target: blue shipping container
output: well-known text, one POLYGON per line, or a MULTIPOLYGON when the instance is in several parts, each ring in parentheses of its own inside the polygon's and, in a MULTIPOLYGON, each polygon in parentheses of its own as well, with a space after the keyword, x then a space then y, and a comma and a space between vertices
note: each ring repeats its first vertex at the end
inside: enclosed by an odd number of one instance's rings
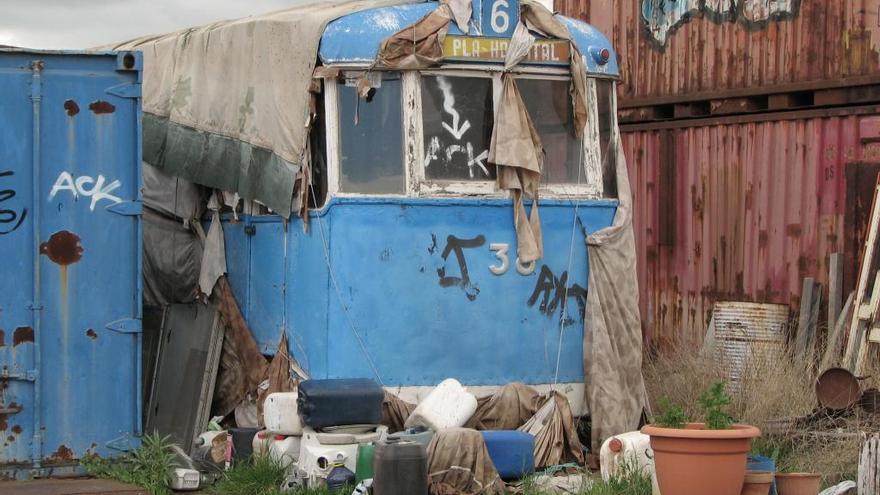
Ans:
POLYGON ((22 477, 33 473, 30 469, 58 470, 89 451, 108 456, 137 444, 141 426, 141 234, 140 211, 141 108, 140 89, 142 60, 139 53, 86 53, 28 51, 0 49, 0 261, 0 426, 0 477, 22 477))

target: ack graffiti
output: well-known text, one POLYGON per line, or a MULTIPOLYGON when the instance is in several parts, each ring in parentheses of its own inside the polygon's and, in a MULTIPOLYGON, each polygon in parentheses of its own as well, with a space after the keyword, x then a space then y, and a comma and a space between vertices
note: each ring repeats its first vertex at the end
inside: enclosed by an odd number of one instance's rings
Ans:
POLYGON ((74 178, 70 173, 65 171, 60 174, 56 180, 49 195, 50 202, 59 192, 68 191, 73 195, 74 199, 79 199, 80 196, 90 198, 90 211, 94 211, 97 204, 102 200, 107 200, 115 203, 121 203, 122 199, 112 194, 113 191, 121 187, 121 183, 118 179, 108 183, 106 178, 102 175, 98 175, 96 179, 85 175, 74 178))

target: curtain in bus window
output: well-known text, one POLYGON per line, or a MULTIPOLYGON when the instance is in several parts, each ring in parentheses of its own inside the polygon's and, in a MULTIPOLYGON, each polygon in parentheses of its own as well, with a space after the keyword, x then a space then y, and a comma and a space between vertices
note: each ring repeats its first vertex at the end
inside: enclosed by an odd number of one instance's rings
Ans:
POLYGON ((472 77, 424 76, 421 83, 422 91, 422 111, 424 131, 425 167, 426 180, 453 181, 490 181, 496 178, 495 166, 488 163, 489 147, 494 121, 492 79, 472 77))
POLYGON ((401 194, 405 191, 401 94, 401 83, 398 74, 384 74, 380 82, 375 80, 369 97, 361 98, 357 92, 355 79, 348 80, 338 90, 340 147, 340 189, 344 192, 352 192, 370 194, 401 194))

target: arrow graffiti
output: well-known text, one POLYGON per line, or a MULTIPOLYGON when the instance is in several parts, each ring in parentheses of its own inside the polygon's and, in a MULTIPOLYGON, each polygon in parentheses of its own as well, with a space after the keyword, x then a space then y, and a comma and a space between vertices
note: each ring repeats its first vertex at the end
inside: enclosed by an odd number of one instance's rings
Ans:
POLYGON ((442 121, 442 126, 454 136, 456 140, 460 140, 464 134, 471 126, 470 122, 466 120, 459 126, 461 118, 459 112, 454 108, 455 98, 452 91, 452 87, 445 77, 439 76, 437 82, 439 88, 443 94, 443 107, 446 112, 452 116, 452 126, 442 121))

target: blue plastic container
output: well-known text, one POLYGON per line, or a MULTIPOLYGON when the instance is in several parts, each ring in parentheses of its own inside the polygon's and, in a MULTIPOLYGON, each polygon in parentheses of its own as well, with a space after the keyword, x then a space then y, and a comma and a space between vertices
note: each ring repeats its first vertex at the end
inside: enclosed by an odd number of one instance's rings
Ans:
POLYGON ((141 431, 141 154, 141 55, 137 52, 73 52, 0 49, 0 261, 0 423, 0 478, 36 475, 64 475, 87 451, 110 457, 138 445, 141 431))
POLYGON ((530 434, 518 431, 498 430, 500 431, 481 431, 490 457, 500 476, 504 481, 518 480, 533 473, 535 469, 534 460, 534 437, 530 434))
POLYGON ((332 426, 363 424, 380 424, 382 420, 382 406, 384 398, 384 389, 379 385, 370 379, 328 379, 324 380, 308 380, 301 383, 298 390, 297 408, 304 424, 316 429, 332 426))
MULTIPOLYGON (((772 459, 767 457, 756 455, 749 455, 747 462, 747 471, 776 472, 776 468, 775 461, 772 459)), ((775 479, 771 486, 770 495, 777 495, 775 479)))

